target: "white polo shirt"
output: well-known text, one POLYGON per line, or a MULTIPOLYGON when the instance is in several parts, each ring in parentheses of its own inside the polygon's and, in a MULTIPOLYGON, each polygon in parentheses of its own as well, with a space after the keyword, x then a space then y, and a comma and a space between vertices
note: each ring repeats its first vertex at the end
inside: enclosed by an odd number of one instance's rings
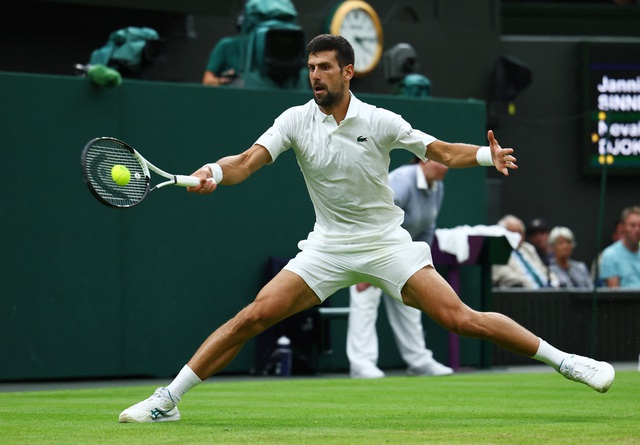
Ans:
POLYGON ((413 128, 398 114, 364 103, 352 95, 345 119, 338 126, 331 115, 323 114, 313 99, 303 105, 290 108, 282 113, 256 143, 265 147, 270 152, 273 162, 284 151, 293 148, 304 177, 316 213, 316 224, 308 239, 326 243, 364 243, 379 239, 399 227, 403 221, 403 211, 394 204, 392 190, 389 186, 388 177, 391 150, 402 147, 425 160, 426 146, 437 139, 413 128))

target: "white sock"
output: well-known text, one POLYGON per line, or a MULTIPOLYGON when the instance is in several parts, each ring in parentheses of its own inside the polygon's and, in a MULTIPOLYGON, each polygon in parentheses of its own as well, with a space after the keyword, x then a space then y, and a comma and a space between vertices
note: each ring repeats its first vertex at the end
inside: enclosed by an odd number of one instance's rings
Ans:
POLYGON ((185 365, 173 381, 166 387, 170 394, 173 401, 177 404, 185 393, 202 382, 200 379, 188 365, 185 365))
POLYGON ((543 362, 551 366, 555 369, 558 370, 562 362, 569 354, 559 350, 540 338, 540 342, 538 350, 536 354, 532 358, 543 362))

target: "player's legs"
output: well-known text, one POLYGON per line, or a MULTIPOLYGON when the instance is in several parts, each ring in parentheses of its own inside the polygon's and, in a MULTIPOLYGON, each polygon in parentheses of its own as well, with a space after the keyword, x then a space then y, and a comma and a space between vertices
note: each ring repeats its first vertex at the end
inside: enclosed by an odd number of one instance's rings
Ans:
POLYGON ((505 349, 530 357, 536 354, 540 342, 539 338, 509 318, 501 314, 493 312, 477 312, 462 302, 450 285, 445 281, 433 267, 429 266, 418 270, 407 282, 402 290, 402 297, 405 304, 420 309, 436 322, 450 331, 463 336, 488 340, 505 349))
POLYGON ((384 377, 384 373, 377 367, 378 353, 378 339, 376 325, 379 304, 382 292, 379 288, 371 285, 365 289, 359 290, 354 285, 349 287, 350 299, 346 347, 346 351, 350 364, 350 376, 356 378, 375 378, 384 377))
POLYGON ((221 370, 233 359, 248 340, 281 320, 320 303, 319 299, 302 278, 290 271, 283 270, 270 281, 259 293, 255 300, 241 311, 236 316, 212 333, 199 348, 188 363, 167 387, 158 388, 152 396, 124 410, 119 417, 119 421, 141 423, 180 420, 180 415, 177 405, 184 394, 209 376, 221 370))
POLYGON ((241 311, 234 317, 211 334, 199 348, 188 363, 189 366, 202 381, 223 369, 237 354, 247 341, 276 323, 301 311, 319 304, 320 300, 300 276, 287 270, 282 270, 261 290, 255 300, 241 311))
POLYGON ((407 282, 402 290, 402 296, 405 303, 424 311, 435 321, 451 331, 460 335, 488 340, 503 348, 547 363, 568 379, 583 383, 600 392, 607 392, 615 377, 615 370, 610 364, 585 357, 560 351, 539 338, 511 319, 499 313, 474 311, 462 302, 450 286, 435 270, 432 266, 427 266, 416 272, 407 282))

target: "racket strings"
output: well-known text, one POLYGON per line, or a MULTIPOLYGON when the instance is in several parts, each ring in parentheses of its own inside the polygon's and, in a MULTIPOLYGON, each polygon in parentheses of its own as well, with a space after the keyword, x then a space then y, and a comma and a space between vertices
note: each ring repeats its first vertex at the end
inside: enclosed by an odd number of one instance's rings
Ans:
POLYGON ((147 195, 149 178, 147 173, 135 155, 129 150, 116 141, 106 140, 98 140, 87 146, 84 154, 85 176, 96 194, 106 202, 117 207, 130 207, 141 201, 147 195), (129 169, 131 176, 129 183, 121 186, 115 183, 110 170, 116 165, 123 165, 129 169))

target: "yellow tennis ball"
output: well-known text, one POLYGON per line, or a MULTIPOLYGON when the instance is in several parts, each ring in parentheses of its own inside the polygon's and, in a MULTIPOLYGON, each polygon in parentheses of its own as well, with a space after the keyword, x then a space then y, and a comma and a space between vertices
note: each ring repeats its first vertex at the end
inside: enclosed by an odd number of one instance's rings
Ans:
POLYGON ((126 166, 120 165, 114 165, 111 170, 112 178, 117 185, 121 186, 125 186, 130 182, 131 176, 130 170, 126 166))

